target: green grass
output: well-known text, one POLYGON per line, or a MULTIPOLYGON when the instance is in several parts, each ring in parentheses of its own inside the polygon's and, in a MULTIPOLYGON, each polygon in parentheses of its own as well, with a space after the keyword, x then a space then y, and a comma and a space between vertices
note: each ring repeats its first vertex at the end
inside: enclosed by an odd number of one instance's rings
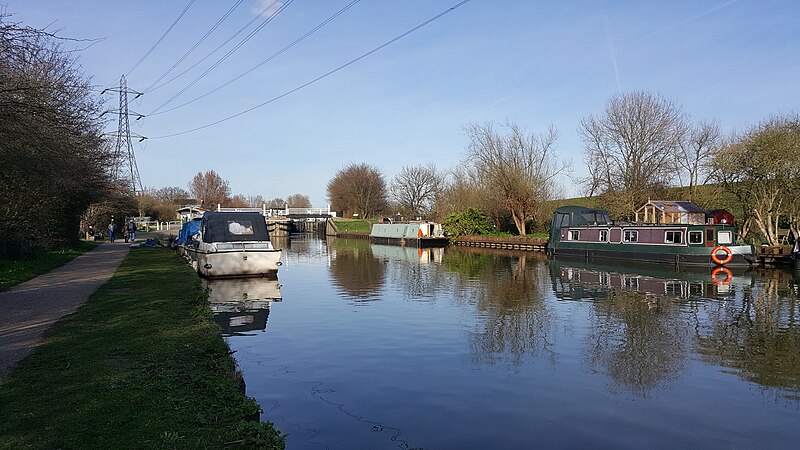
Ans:
POLYGON ((221 448, 233 445, 254 448, 283 448, 284 440, 269 423, 245 421, 246 417, 259 413, 258 405, 239 391, 239 379, 227 345, 213 322, 198 277, 182 259, 166 249, 134 248, 111 280, 100 288, 78 312, 64 322, 45 344, 35 350, 12 376, 0 385, 0 448, 84 449, 89 448, 221 448))
POLYGON ((350 232, 354 231, 361 232, 371 232, 371 228, 372 224, 377 223, 377 220, 353 220, 339 219, 334 221, 337 228, 339 232, 350 232))
POLYGON ((99 243, 87 241, 80 241, 76 247, 59 250, 43 250, 36 253, 33 258, 23 259, 14 259, 0 258, 0 291, 8 290, 10 287, 52 270, 65 264, 80 255, 96 247, 99 243))

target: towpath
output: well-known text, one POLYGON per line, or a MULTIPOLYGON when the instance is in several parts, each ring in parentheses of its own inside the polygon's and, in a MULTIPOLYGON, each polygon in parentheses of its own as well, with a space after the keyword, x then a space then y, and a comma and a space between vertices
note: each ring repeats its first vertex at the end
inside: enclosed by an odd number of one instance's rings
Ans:
POLYGON ((120 242, 114 244, 106 243, 78 257, 61 267, 13 287, 8 291, 0 293, 0 366, 0 380, 5 379, 23 358, 30 354, 34 347, 44 342, 48 332, 59 320, 73 313, 104 283, 111 278, 129 251, 130 245, 120 242))

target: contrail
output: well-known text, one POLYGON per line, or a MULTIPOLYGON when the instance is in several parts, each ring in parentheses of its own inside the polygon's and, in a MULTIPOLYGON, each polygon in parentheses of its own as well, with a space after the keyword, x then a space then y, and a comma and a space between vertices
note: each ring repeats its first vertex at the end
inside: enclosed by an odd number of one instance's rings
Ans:
POLYGON ((615 75, 615 78, 618 92, 622 92, 619 73, 615 50, 610 34, 608 18, 604 16, 604 27, 605 35, 607 43, 609 49, 609 53, 612 63, 615 75))

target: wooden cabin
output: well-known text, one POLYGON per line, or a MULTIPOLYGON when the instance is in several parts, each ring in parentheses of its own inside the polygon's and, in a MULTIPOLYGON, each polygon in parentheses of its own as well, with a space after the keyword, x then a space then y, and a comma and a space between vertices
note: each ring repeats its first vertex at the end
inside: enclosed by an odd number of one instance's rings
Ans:
POLYGON ((698 225, 706 223, 706 211, 693 203, 684 201, 673 201, 651 200, 636 211, 636 222, 643 223, 666 224, 691 224, 698 225))

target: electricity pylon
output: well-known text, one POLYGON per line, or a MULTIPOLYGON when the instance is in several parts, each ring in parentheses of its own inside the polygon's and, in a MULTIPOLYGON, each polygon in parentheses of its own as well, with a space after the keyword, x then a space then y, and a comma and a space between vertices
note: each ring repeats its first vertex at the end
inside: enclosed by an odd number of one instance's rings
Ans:
MULTIPOLYGON (((134 194, 143 191, 142 185, 132 143, 129 122, 128 94, 135 94, 135 99, 143 94, 127 88, 126 80, 124 75, 121 76, 119 88, 107 88, 103 92, 119 92, 119 109, 110 111, 109 112, 118 114, 119 118, 118 131, 110 135, 116 137, 113 155, 113 162, 112 171, 114 179, 121 181, 125 180, 134 194), (124 173, 129 171, 129 175, 124 173)), ((134 137, 144 140, 144 136, 133 134, 134 137)), ((145 116, 133 112, 138 116, 137 120, 145 116)))

